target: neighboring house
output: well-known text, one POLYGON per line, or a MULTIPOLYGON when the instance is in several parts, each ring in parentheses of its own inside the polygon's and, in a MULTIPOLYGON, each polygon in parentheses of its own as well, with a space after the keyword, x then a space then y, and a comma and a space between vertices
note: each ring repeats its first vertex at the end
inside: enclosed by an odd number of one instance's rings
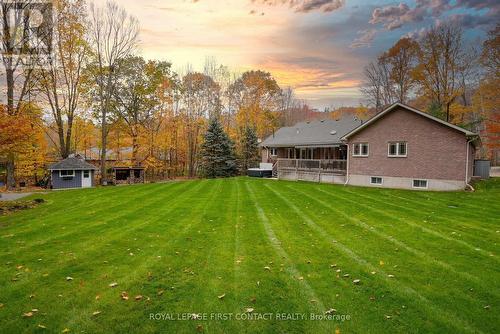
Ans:
MULTIPOLYGON (((414 189, 445 190, 455 190, 464 189, 472 178, 475 152, 479 139, 476 134, 446 122, 403 104, 396 103, 365 122, 356 126, 342 134, 338 148, 334 147, 334 152, 346 152, 335 156, 333 162, 329 162, 332 157, 319 154, 322 145, 331 145, 331 143, 319 143, 310 148, 308 136, 302 137, 303 132, 298 128, 295 134, 295 150, 305 147, 313 152, 292 156, 283 156, 273 138, 266 139, 262 144, 263 152, 270 152, 271 159, 276 162, 275 167, 277 178, 350 184, 351 185, 414 189), (303 140, 304 144, 299 143, 303 140)), ((331 123, 329 128, 322 129, 322 137, 327 137, 327 133, 340 132, 346 129, 331 123)), ((268 160, 266 155, 264 160, 268 160)))
POLYGON ((60 189, 83 188, 89 188, 94 186, 94 178, 96 167, 88 163, 82 158, 79 156, 71 156, 63 160, 50 166, 49 168, 51 176, 50 182, 52 189, 60 189))

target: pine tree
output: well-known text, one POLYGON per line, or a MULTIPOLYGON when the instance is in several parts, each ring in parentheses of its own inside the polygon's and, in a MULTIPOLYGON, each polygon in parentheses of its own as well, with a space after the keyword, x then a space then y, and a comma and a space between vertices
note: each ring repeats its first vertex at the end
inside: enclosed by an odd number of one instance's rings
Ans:
POLYGON ((239 163, 240 170, 243 175, 249 169, 257 166, 260 160, 258 143, 258 139, 255 127, 246 126, 243 131, 240 142, 239 163))
POLYGON ((200 167, 202 176, 209 178, 228 177, 236 175, 237 170, 234 152, 234 144, 224 131, 221 124, 218 119, 214 117, 210 121, 208 128, 204 136, 204 142, 201 148, 200 167))

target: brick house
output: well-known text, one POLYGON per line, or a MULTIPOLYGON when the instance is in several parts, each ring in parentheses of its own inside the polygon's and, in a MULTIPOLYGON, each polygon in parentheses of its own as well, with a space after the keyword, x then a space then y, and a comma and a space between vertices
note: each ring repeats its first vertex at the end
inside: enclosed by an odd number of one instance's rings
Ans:
MULTIPOLYGON (((479 143, 479 138, 476 134, 397 102, 364 123, 348 122, 329 123, 329 131, 325 130, 321 135, 326 139, 328 133, 342 133, 340 137, 333 142, 317 142, 307 148, 313 151, 309 154, 290 157, 291 147, 285 147, 286 136, 281 136, 279 130, 273 138, 266 139, 261 145, 263 152, 263 160, 275 162, 275 175, 281 179, 304 180, 366 186, 411 189, 446 190, 458 190, 466 188, 473 175, 474 158, 476 147, 479 143), (330 147, 344 154, 325 157, 321 150, 330 147), (273 143, 279 143, 282 147, 273 147, 273 143)), ((301 147, 301 129, 296 130, 293 148, 301 147)))

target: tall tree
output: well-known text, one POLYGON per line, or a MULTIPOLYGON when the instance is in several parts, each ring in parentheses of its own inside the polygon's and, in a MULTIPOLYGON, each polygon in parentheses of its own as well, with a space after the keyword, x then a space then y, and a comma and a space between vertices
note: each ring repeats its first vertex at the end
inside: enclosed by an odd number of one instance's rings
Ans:
POLYGON ((182 108, 185 121, 187 145, 187 154, 188 176, 192 177, 196 175, 196 165, 199 147, 200 137, 201 131, 210 115, 219 115, 218 107, 220 107, 219 94, 220 87, 211 77, 205 74, 196 72, 191 72, 184 76, 182 80, 182 108))
POLYGON ((394 89, 390 74, 389 66, 387 59, 380 56, 376 62, 370 62, 364 69, 364 82, 361 88, 361 91, 365 98, 368 105, 374 107, 378 113, 380 111, 386 106, 394 102, 394 89))
POLYGON ((236 105, 237 111, 237 124, 238 128, 243 129, 248 126, 255 126, 259 137, 264 137, 272 133, 276 127, 275 119, 279 119, 279 114, 282 94, 281 89, 270 73, 262 71, 247 71, 229 87, 229 93, 236 105))
POLYGON ((127 14, 125 10, 112 1, 107 1, 105 7, 97 7, 91 3, 90 12, 89 32, 94 61, 90 71, 96 85, 94 97, 97 108, 101 130, 101 183, 106 183, 106 161, 108 126, 108 117, 112 110, 114 85, 117 64, 120 60, 125 58, 132 53, 137 44, 139 29, 139 25, 136 18, 127 14))
POLYGON ((208 128, 204 136, 204 142, 201 147, 200 160, 201 174, 205 177, 211 178, 224 177, 228 177, 236 175, 237 170, 236 161, 234 154, 234 145, 230 138, 224 131, 220 121, 216 118, 211 118, 208 128))
MULTIPOLYGON (((27 107, 34 86, 33 71, 38 62, 39 50, 43 47, 44 52, 50 52, 50 31, 41 27, 30 28, 30 6, 36 1, 32 0, 27 0, 22 2, 14 1, 0 1, 0 25, 1 29, 0 40, 0 50, 1 58, 5 72, 6 100, 0 102, 6 105, 5 114, 12 118, 14 124, 21 124, 14 119, 16 117, 24 118, 23 113, 29 113, 29 107, 27 107), (34 31, 37 35, 37 39, 30 38, 34 31)), ((16 152, 13 150, 5 152, 7 161, 6 165, 7 173, 7 188, 11 189, 15 187, 15 168, 16 152)), ((44 17, 50 17, 50 4, 41 12, 44 17)))
POLYGON ((170 77, 170 63, 151 61, 146 62, 142 57, 130 56, 119 61, 115 81, 114 98, 116 101, 115 110, 120 118, 126 123, 127 127, 128 133, 132 140, 132 160, 134 164, 138 165, 139 137, 140 131, 155 117, 155 113, 160 112, 161 100, 160 92, 164 79, 170 77))
POLYGON ((255 128, 249 126, 249 127, 244 128, 243 133, 240 138, 239 149, 239 163, 240 171, 243 175, 249 168, 256 167, 260 161, 259 150, 259 146, 257 134, 255 128))
POLYGON ((413 72, 416 64, 418 45, 413 39, 406 37, 402 38, 392 47, 380 57, 383 61, 389 65, 389 77, 390 81, 389 85, 393 86, 395 98, 402 103, 406 103, 414 84, 413 72))
POLYGON ((488 33, 488 38, 483 44, 483 49, 480 59, 481 63, 485 70, 478 88, 473 96, 473 100, 478 107, 482 120, 482 131, 481 131, 485 152, 485 156, 492 159, 493 163, 500 164, 500 96, 499 92, 500 82, 500 24, 499 24, 488 33))
POLYGON ((53 55, 45 66, 40 67, 35 72, 39 89, 51 110, 51 116, 54 121, 58 138, 59 153, 64 159, 71 153, 72 147, 73 122, 79 105, 83 78, 82 74, 86 59, 90 55, 86 38, 86 21, 87 9, 85 0, 59 0, 54 2, 57 17, 54 26, 54 50, 53 55))
POLYGON ((416 77, 424 95, 427 95, 431 101, 436 102, 442 109, 445 115, 445 120, 450 121, 450 113, 451 107, 457 97, 461 95, 463 91, 463 87, 462 83, 464 74, 468 71, 471 62, 468 58, 463 39, 463 32, 460 27, 451 23, 444 23, 434 27, 427 32, 420 41, 419 45, 418 56, 419 64, 416 72, 416 77))

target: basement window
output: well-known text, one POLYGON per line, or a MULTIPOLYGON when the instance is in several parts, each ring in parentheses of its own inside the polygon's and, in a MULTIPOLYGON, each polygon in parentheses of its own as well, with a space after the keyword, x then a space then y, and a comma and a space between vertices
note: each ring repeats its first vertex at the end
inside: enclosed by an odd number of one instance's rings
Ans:
POLYGON ((383 183, 383 178, 381 177, 371 177, 371 179, 370 183, 373 185, 382 185, 383 183))
POLYGON ((413 181, 413 188, 423 189, 427 189, 428 187, 428 181, 426 180, 422 180, 416 179, 414 180, 413 181))

